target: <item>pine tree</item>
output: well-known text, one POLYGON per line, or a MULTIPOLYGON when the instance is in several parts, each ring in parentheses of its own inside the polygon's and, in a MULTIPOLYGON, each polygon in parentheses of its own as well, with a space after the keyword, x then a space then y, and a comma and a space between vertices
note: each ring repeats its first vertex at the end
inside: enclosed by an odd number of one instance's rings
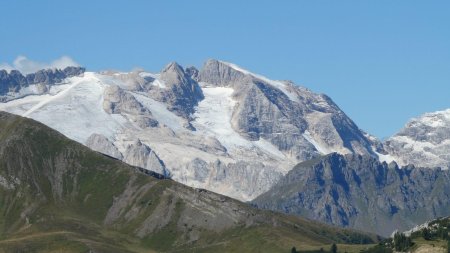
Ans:
POLYGON ((331 253, 337 253, 337 246, 334 242, 331 247, 331 251, 330 249, 331 253))
POLYGON ((395 233, 394 238, 394 247, 396 251, 400 251, 402 247, 402 234, 398 233, 395 233))
POLYGON ((446 240, 450 239, 449 238, 447 229, 441 226, 440 226, 438 230, 438 235, 441 239, 446 240))
POLYGON ((428 228, 424 228, 422 231, 422 237, 426 240, 431 240, 431 233, 429 229, 428 228))
POLYGON ((411 238, 410 237, 406 237, 405 243, 404 246, 404 250, 408 249, 412 244, 411 238))
POLYGON ((410 237, 406 237, 403 233, 396 233, 394 236, 394 247, 396 251, 406 251, 412 244, 411 238, 410 237))

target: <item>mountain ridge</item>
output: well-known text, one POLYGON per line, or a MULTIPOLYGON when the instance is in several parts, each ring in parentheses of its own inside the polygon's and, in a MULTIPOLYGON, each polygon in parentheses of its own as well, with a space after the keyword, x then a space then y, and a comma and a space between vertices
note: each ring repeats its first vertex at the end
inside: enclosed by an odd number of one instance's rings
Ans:
POLYGON ((394 163, 380 162, 372 157, 356 155, 341 155, 334 153, 326 156, 301 163, 288 173, 267 192, 257 197, 253 202, 258 207, 295 214, 344 227, 351 227, 376 233, 387 237, 395 230, 405 230, 419 223, 423 223, 429 219, 447 215, 450 208, 450 174, 448 170, 433 170, 426 168, 417 168, 413 166, 399 167, 394 163))
POLYGON ((61 82, 68 77, 79 76, 85 72, 85 68, 72 66, 69 66, 63 69, 45 69, 25 75, 16 70, 11 70, 9 73, 5 70, 0 70, 0 102, 6 102, 10 100, 24 96, 35 94, 42 94, 48 91, 50 85, 53 85, 61 82), (24 92, 19 92, 27 88, 29 89, 24 92), (14 93, 19 93, 19 95, 14 96, 14 93))

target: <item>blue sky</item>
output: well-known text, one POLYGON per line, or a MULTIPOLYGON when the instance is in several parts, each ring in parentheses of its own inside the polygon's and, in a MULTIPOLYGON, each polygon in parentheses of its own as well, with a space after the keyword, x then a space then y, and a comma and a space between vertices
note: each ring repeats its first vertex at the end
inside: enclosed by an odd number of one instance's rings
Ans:
POLYGON ((1 1, 2 11, 0 18, 0 63, 12 63, 20 54, 36 61, 49 62, 65 55, 92 70, 114 69, 127 70, 139 67, 158 72, 166 63, 174 60, 185 66, 190 65, 200 66, 207 58, 215 58, 235 63, 254 72, 276 79, 289 79, 314 91, 327 94, 364 130, 381 138, 390 136, 401 128, 409 118, 428 112, 450 107, 450 1, 416 1, 412 0, 396 1, 320 1, 241 1, 130 1, 41 1, 1 1))

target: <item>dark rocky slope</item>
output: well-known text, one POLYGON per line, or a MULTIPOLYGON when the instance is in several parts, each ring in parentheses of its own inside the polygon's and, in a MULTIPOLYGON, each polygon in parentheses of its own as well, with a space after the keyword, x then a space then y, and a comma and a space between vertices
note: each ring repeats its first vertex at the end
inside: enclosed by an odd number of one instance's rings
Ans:
POLYGON ((416 168, 412 166, 400 168, 394 163, 389 164, 380 162, 374 158, 366 156, 330 154, 321 158, 305 162, 299 164, 275 185, 272 189, 255 199, 253 203, 259 207, 305 216, 317 220, 341 226, 354 228, 389 236, 395 229, 404 230, 436 217, 450 215, 450 171, 436 170, 424 168, 416 168))

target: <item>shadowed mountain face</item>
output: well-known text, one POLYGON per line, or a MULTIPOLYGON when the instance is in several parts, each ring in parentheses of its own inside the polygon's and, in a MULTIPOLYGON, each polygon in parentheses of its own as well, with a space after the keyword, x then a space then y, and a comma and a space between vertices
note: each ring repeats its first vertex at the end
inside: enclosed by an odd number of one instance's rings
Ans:
POLYGON ((302 219, 266 211, 256 210, 248 205, 221 195, 184 186, 155 173, 151 176, 143 174, 138 169, 93 151, 65 137, 61 134, 35 121, 0 112, 0 213, 0 252, 48 252, 61 250, 65 252, 144 252, 161 251, 232 252, 287 252, 294 245, 308 245, 315 248, 335 242, 368 242, 372 239, 365 235, 347 230, 341 230, 302 219))
POLYGON ((423 168, 406 167, 400 168, 394 163, 388 164, 382 163, 371 157, 355 155, 344 155, 333 154, 299 164, 276 184, 272 189, 255 199, 253 203, 260 207, 308 217, 317 220, 345 227, 350 227, 383 235, 388 236, 395 230, 404 230, 436 217, 450 215, 450 172, 423 168))

